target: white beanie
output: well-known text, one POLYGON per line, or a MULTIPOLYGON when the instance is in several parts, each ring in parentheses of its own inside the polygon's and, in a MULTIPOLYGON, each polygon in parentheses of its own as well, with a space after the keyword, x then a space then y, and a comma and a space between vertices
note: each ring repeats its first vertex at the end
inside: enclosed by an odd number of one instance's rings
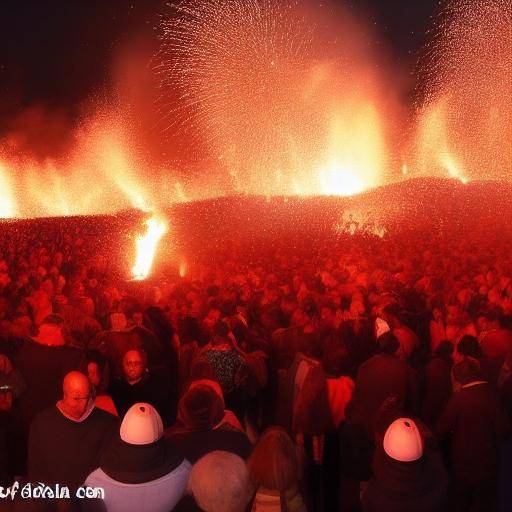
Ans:
POLYGON ((163 433, 163 424, 160 415, 152 405, 145 403, 136 403, 127 411, 121 424, 120 431, 120 436, 123 441, 129 444, 138 445, 144 445, 153 443, 160 439, 163 433))
POLYGON ((386 454, 393 459, 403 462, 408 462, 417 460, 423 455, 423 444, 421 435, 414 421, 408 418, 399 418, 390 425, 385 433, 383 445, 386 454))

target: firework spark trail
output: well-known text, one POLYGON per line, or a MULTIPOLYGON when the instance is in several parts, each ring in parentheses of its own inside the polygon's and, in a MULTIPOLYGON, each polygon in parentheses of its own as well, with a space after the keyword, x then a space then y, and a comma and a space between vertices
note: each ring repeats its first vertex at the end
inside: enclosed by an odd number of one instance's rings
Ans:
POLYGON ((220 1, 194 0, 171 5, 171 15, 162 18, 161 48, 156 57, 156 71, 160 76, 162 108, 173 129, 188 131, 198 141, 205 140, 210 153, 224 162, 236 189, 246 192, 267 193, 288 193, 298 188, 314 193, 351 194, 376 184, 384 166, 385 160, 379 115, 371 119, 375 123, 365 131, 360 129, 361 119, 369 120, 367 112, 374 109, 372 93, 364 90, 367 85, 367 78, 353 73, 354 63, 346 67, 347 61, 355 58, 350 47, 343 50, 346 54, 327 57, 332 50, 311 16, 305 17, 294 2, 277 2, 272 0, 220 1), (179 104, 164 106, 168 89, 179 92, 179 104))
POLYGON ((419 166, 423 174, 433 173, 432 167, 442 167, 449 175, 463 179, 466 172, 469 178, 490 179, 510 178, 512 174, 512 71, 512 2, 508 0, 459 0, 450 2, 438 15, 431 44, 427 47, 420 75, 422 83, 427 84, 419 118, 419 166), (435 147, 441 148, 435 155, 435 147))
POLYGON ((265 0, 261 3, 255 0, 226 2, 219 0, 208 2, 196 1, 171 5, 172 15, 162 21, 163 31, 161 57, 158 71, 161 77, 162 88, 177 87, 183 104, 180 109, 190 109, 189 115, 171 110, 170 117, 184 129, 192 128, 193 133, 198 124, 206 124, 206 135, 214 141, 227 129, 235 133, 242 127, 240 121, 244 114, 253 115, 261 105, 261 99, 273 100, 265 105, 275 113, 281 105, 273 95, 277 73, 290 72, 290 66, 300 67, 304 60, 304 52, 308 39, 297 19, 293 18, 291 6, 277 8, 273 2, 265 0), (247 105, 247 95, 252 95, 253 100, 260 100, 260 105, 247 105))
POLYGON ((9 168, 0 161, 0 218, 7 218, 14 217, 16 213, 15 202, 13 195, 12 186, 11 180, 9 176, 9 168))

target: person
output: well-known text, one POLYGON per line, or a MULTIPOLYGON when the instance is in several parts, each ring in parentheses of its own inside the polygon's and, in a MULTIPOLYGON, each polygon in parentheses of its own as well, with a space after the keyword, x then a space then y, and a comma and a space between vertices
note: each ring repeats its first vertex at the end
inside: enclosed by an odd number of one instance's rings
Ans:
POLYGON ((20 371, 16 367, 15 368, 7 355, 0 353, 0 386, 6 386, 10 388, 12 392, 12 399, 17 400, 26 389, 26 383, 20 371))
POLYGON ((135 403, 142 402, 149 403, 155 407, 159 412, 166 426, 169 421, 167 414, 169 405, 167 402, 168 394, 166 386, 162 385, 158 378, 149 371, 147 364, 147 358, 144 350, 140 349, 133 349, 127 351, 124 355, 122 361, 123 377, 112 379, 110 387, 110 393, 120 417, 124 417, 129 408, 135 403))
POLYGON ((0 487, 9 487, 13 482, 15 476, 23 473, 24 469, 21 459, 25 452, 25 445, 21 420, 17 411, 13 407, 13 398, 16 391, 12 386, 0 383, 0 487))
POLYGON ((399 341, 392 332, 388 331, 378 338, 381 353, 370 358, 359 367, 357 374, 355 387, 351 409, 352 420, 357 416, 359 422, 366 430, 369 436, 373 437, 373 425, 376 414, 385 399, 391 396, 396 396, 403 405, 405 411, 416 412, 419 403, 417 378, 413 370, 397 354, 400 348, 399 341))
POLYGON ((438 346, 441 342, 446 340, 446 328, 444 318, 444 313, 441 305, 437 303, 432 309, 432 318, 429 324, 430 342, 430 346, 431 352, 435 352, 438 346))
POLYGON ((25 383, 23 378, 17 369, 12 364, 6 355, 0 353, 0 486, 7 487, 13 482, 13 476, 22 474, 23 470, 23 465, 21 461, 25 455, 25 443, 23 437, 23 427, 16 400, 25 389, 25 383))
POLYGON ((84 373, 87 375, 92 387, 96 407, 104 410, 118 417, 118 413, 112 397, 107 392, 108 390, 110 370, 108 362, 98 351, 88 351, 86 355, 85 364, 85 369, 84 373))
POLYGON ((476 360, 481 361, 483 356, 480 344, 475 336, 465 334, 457 344, 456 352, 454 355, 457 362, 465 358, 466 357, 470 357, 476 360))
POLYGON ((14 356, 14 364, 23 376, 27 386, 25 392, 20 396, 19 403, 21 416, 24 424, 27 429, 35 415, 56 402, 59 397, 62 381, 65 375, 71 371, 79 369, 83 361, 84 355, 82 351, 74 347, 66 346, 62 332, 63 324, 62 318, 53 314, 45 318, 39 328, 38 335, 33 338, 24 340, 14 356))
POLYGON ((204 456, 195 463, 190 474, 188 488, 193 500, 184 500, 175 508, 174 512, 196 511, 211 512, 244 512, 254 492, 244 460, 233 453, 222 451, 213 451, 204 456))
POLYGON ((65 376, 62 386, 63 394, 62 399, 36 416, 32 422, 29 435, 28 458, 28 477, 31 482, 42 482, 48 485, 66 485, 73 491, 82 484, 89 473, 99 465, 100 457, 116 431, 118 422, 114 416, 94 406, 91 394, 91 386, 86 376, 78 371, 72 371, 65 376))
POLYGON ((499 315, 493 314, 490 310, 478 318, 478 323, 481 330, 479 336, 479 340, 483 355, 488 359, 495 359, 506 356, 512 349, 512 331, 504 327, 499 315))
POLYGON ((122 421, 119 431, 103 455, 99 468, 90 473, 85 482, 87 487, 103 488, 105 493, 103 501, 108 512, 125 512, 135 508, 149 512, 170 512, 180 500, 186 489, 191 467, 190 463, 181 456, 175 453, 163 436, 163 425, 159 414, 152 405, 145 403, 137 403, 130 407, 122 421))
POLYGON ((302 475, 301 462, 297 448, 285 430, 281 427, 269 427, 262 435, 254 449, 247 463, 250 478, 256 489, 256 493, 251 512, 259 512, 263 511, 270 512, 306 512, 306 508, 299 489, 299 482, 302 475))
POLYGON ((384 319, 391 327, 391 331, 397 339, 399 343, 399 348, 397 351, 397 356, 406 362, 410 358, 414 351, 418 349, 420 345, 419 339, 415 332, 411 329, 401 320, 399 310, 396 304, 390 304, 384 308, 382 312, 384 319))
POLYGON ((233 411, 242 423, 244 420, 247 402, 246 385, 249 371, 245 359, 240 350, 235 347, 230 329, 226 321, 222 320, 218 320, 214 326, 212 339, 210 347, 203 352, 201 358, 209 364, 213 371, 214 378, 221 386, 225 400, 228 405, 229 409, 233 411))
POLYGON ((214 381, 203 379, 192 383, 189 389, 180 400, 178 408, 178 421, 174 426, 166 430, 165 435, 178 452, 182 454, 186 459, 193 463, 211 451, 220 450, 234 453, 245 460, 250 454, 252 447, 237 418, 232 412, 226 410, 220 385, 214 381))
POLYGON ((451 395, 452 389, 451 374, 452 362, 453 344, 446 340, 439 342, 432 356, 427 362, 425 366, 425 392, 422 403, 421 416, 429 428, 434 428, 451 395))
POLYGON ((372 466, 374 475, 368 483, 363 493, 361 501, 363 512, 437 512, 443 509, 446 503, 448 484, 448 477, 443 465, 441 457, 437 451, 427 444, 420 431, 415 421, 410 418, 398 418, 390 424, 386 431, 382 441, 376 449, 372 466))
POLYGON ((485 511, 496 510, 498 459, 499 442, 506 436, 509 427, 507 418, 498 397, 491 387, 483 378, 478 361, 471 358, 466 358, 453 366, 453 377, 461 388, 459 392, 453 393, 437 424, 437 433, 442 438, 452 436, 451 451, 454 479, 453 509, 463 511, 471 509, 485 511))

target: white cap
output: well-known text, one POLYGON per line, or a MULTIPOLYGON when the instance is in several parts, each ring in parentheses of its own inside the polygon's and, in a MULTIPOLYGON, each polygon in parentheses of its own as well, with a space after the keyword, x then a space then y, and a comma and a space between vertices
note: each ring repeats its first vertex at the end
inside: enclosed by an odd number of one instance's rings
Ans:
POLYGON ((408 418, 399 418, 390 425, 385 433, 383 445, 386 454, 393 459, 403 462, 408 462, 418 460, 423 455, 423 443, 421 435, 414 421, 408 418))
POLYGON ((145 403, 136 403, 127 411, 121 424, 120 431, 120 436, 123 441, 129 444, 138 445, 144 445, 153 443, 160 439, 163 434, 163 424, 160 415, 152 405, 145 403))

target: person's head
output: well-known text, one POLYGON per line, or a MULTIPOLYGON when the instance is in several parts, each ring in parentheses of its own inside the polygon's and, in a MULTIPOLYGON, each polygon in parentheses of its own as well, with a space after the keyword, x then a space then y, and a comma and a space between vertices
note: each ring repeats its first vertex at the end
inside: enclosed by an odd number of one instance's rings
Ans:
POLYGON ((461 356, 468 356, 478 360, 482 357, 482 351, 479 343, 476 337, 469 335, 464 335, 460 340, 457 346, 457 353, 461 356))
POLYGON ((310 319, 306 312, 300 307, 297 307, 293 313, 291 318, 290 325, 293 326, 300 326, 304 325, 308 323, 310 319))
POLYGON ((452 356, 454 348, 453 344, 450 341, 446 340, 442 340, 438 345, 435 350, 435 355, 439 357, 445 358, 449 358, 452 356))
POLYGON ((254 449, 247 463, 251 480, 257 487, 262 486, 268 489, 275 490, 283 493, 292 486, 297 483, 301 475, 301 466, 295 445, 285 430, 280 427, 270 427, 262 435, 254 449))
POLYGON ((478 315, 477 320, 477 325, 480 332, 484 332, 489 330, 496 329, 500 327, 499 316, 495 310, 491 309, 487 309, 478 315))
MULTIPOLYGON (((108 370, 107 362, 102 354, 95 350, 91 350, 87 352, 86 359, 86 373, 90 382, 96 391, 98 393, 98 388, 106 388, 108 384, 108 371, 105 379, 104 376, 104 371, 107 365, 108 370), (102 382, 103 379, 107 381, 107 382, 102 382)), ((100 392, 104 392, 104 389, 101 389, 100 392)))
POLYGON ((434 320, 440 322, 438 321, 442 321, 444 318, 444 313, 441 307, 439 306, 435 306, 432 311, 432 315, 434 320))
POLYGON ((395 355, 400 347, 400 343, 394 334, 390 330, 381 335, 378 339, 378 343, 382 352, 388 355, 395 355))
POLYGON ((390 458, 400 462, 410 462, 415 461, 421 458, 423 454, 423 442, 422 437, 415 422, 409 418, 399 418, 391 423, 384 436, 383 443, 383 447, 385 452, 390 458))
POLYGON ((200 508, 205 512, 243 512, 253 493, 253 488, 250 482, 245 461, 235 454, 223 451, 213 451, 198 460, 192 469, 189 478, 188 488, 200 508))
POLYGON ((320 316, 325 325, 330 326, 334 326, 336 322, 336 310, 334 305, 330 304, 326 304, 324 305, 323 305, 320 311, 320 316))
POLYGON ((64 345, 65 342, 62 331, 64 326, 64 321, 61 316, 54 314, 50 314, 43 319, 42 323, 39 327, 38 333, 35 339, 39 342, 48 345, 64 345))
POLYGON ((323 352, 322 365, 326 374, 337 377, 350 374, 352 366, 348 351, 345 345, 339 343, 335 345, 327 346, 325 351, 323 352))
POLYGON ((93 387, 98 387, 101 381, 101 372, 100 367, 97 361, 92 360, 87 362, 87 372, 88 378, 90 382, 93 387))
POLYGON ((13 369, 12 364, 9 358, 4 354, 0 354, 0 378, 3 376, 7 376, 11 373, 13 369))
POLYGON ((63 397, 61 402, 61 406, 66 415, 77 420, 81 418, 85 412, 89 404, 91 397, 91 387, 88 379, 83 373, 76 371, 72 371, 66 375, 63 381, 63 397))
POLYGON ((5 411, 9 412, 12 408, 13 400, 14 396, 13 393, 13 389, 9 386, 0 384, 0 411, 5 411))
POLYGON ((472 382, 482 380, 483 377, 480 366, 479 361, 471 357, 465 357, 453 366, 453 376, 456 382, 463 386, 472 382))
POLYGON ((156 409, 151 405, 146 403, 136 403, 129 408, 123 419, 120 428, 120 439, 126 443, 133 445, 145 445, 157 442, 163 436, 163 424, 160 416, 156 409))
POLYGON ((140 381, 147 367, 146 353, 141 349, 133 349, 127 351, 124 356, 122 363, 124 376, 130 384, 140 381))
POLYGON ((95 312, 95 305, 93 299, 89 297, 85 296, 81 297, 77 300, 77 306, 80 311, 85 315, 91 318, 94 318, 95 312))
POLYGON ((201 382, 192 385, 181 398, 178 405, 178 417, 183 424, 185 428, 194 431, 204 431, 211 430, 222 421, 224 414, 224 402, 221 394, 209 383, 201 382))
POLYGON ((212 345, 221 344, 226 342, 230 333, 230 328, 228 324, 225 320, 219 320, 214 324, 213 332, 212 345))

